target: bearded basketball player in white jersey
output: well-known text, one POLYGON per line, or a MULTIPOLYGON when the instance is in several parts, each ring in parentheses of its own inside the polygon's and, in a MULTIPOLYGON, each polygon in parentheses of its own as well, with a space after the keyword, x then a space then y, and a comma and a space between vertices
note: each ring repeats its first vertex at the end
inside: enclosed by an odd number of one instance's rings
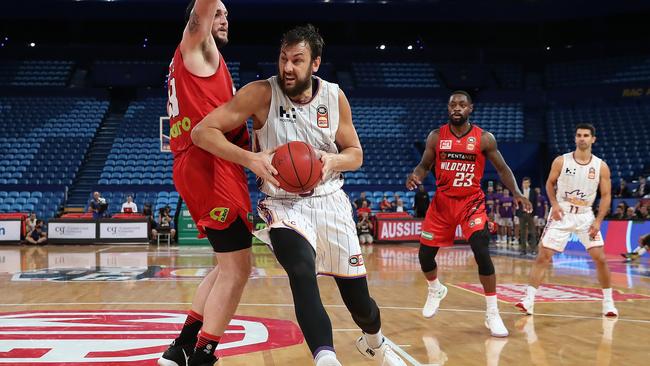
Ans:
POLYGON ((554 160, 546 185, 549 200, 552 206, 547 225, 540 239, 541 244, 536 261, 530 274, 529 285, 526 290, 526 295, 516 306, 528 315, 533 315, 535 294, 554 253, 563 252, 571 234, 575 234, 585 247, 596 265, 597 274, 603 293, 602 313, 606 316, 618 316, 618 312, 613 302, 610 275, 604 250, 604 242, 599 227, 610 209, 611 189, 610 171, 606 163, 592 154, 592 146, 596 139, 595 129, 591 124, 583 123, 576 126, 575 142, 576 150, 558 157, 554 160), (601 197, 597 216, 595 217, 591 209, 599 189, 601 197))
POLYGON ((320 66, 323 41, 317 29, 310 25, 295 28, 284 34, 280 50, 278 76, 246 85, 229 102, 210 113, 191 133, 194 144, 219 157, 247 167, 257 175, 261 190, 268 196, 258 204, 258 212, 268 225, 267 229, 254 234, 271 246, 278 261, 287 272, 293 297, 296 317, 317 366, 340 366, 334 350, 331 323, 321 301, 317 281, 317 273, 334 277, 342 298, 353 319, 363 332, 356 342, 357 349, 366 357, 373 359, 383 366, 407 366, 391 348, 382 334, 379 308, 369 294, 365 269, 349 200, 341 188, 343 184, 342 172, 356 170, 362 165, 363 153, 352 119, 351 109, 347 99, 338 86, 312 75, 320 66), (278 173, 271 164, 271 155, 277 147, 291 141, 302 141, 308 143, 320 154, 323 165, 322 180, 310 194, 296 195, 280 189, 274 175, 278 173), (254 152, 247 151, 227 140, 224 134, 241 126, 249 117, 253 119, 254 137, 254 152))

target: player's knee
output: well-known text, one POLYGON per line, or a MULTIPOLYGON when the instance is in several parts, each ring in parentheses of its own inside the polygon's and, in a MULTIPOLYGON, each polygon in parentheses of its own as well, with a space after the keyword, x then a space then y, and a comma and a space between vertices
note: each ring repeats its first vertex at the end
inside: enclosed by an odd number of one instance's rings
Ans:
POLYGON ((495 270, 489 251, 489 234, 486 228, 480 231, 473 233, 469 240, 478 268, 479 275, 489 276, 495 274, 495 270))
POLYGON ((437 267, 437 264, 435 260, 435 257, 439 248, 437 247, 432 247, 424 245, 420 245, 419 250, 418 256, 422 271, 422 272, 426 273, 434 271, 437 267))

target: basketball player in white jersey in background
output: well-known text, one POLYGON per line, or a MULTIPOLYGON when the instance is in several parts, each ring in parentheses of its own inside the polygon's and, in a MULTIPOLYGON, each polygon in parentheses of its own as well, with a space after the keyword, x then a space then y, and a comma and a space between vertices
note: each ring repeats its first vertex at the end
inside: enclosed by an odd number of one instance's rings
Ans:
POLYGON ((576 150, 558 157, 553 162, 546 186, 548 197, 552 206, 547 225, 540 239, 541 244, 536 261, 531 271, 525 297, 515 305, 528 315, 534 314, 534 297, 546 270, 555 252, 563 252, 572 233, 576 235, 585 247, 596 265, 597 274, 603 293, 602 313, 606 316, 619 316, 613 301, 609 268, 608 268, 600 226, 609 210, 611 202, 611 184, 609 167, 604 161, 592 154, 592 146, 596 140, 595 129, 591 124, 581 123, 576 126, 575 142, 576 150), (597 216, 595 217, 591 209, 599 189, 601 197, 597 216))
POLYGON ((258 211, 269 227, 254 234, 272 246, 275 256, 288 275, 298 322, 317 366, 340 366, 334 350, 331 323, 320 298, 317 280, 317 273, 334 277, 344 302, 363 334, 356 342, 357 349, 365 356, 385 366, 407 365, 392 349, 382 335, 379 308, 369 294, 364 264, 348 197, 341 188, 343 184, 341 172, 357 170, 361 165, 363 158, 362 148, 352 122, 351 109, 347 99, 338 86, 312 75, 320 66, 323 41, 317 30, 311 25, 295 27, 283 35, 280 51, 278 75, 265 80, 252 82, 241 89, 231 101, 210 113, 191 133, 194 144, 221 158, 229 160, 249 168, 262 180, 260 188, 268 197, 258 204, 258 211), (323 164, 322 180, 310 194, 296 195, 280 189, 273 175, 277 173, 271 164, 270 153, 278 147, 291 141, 304 141, 320 153, 323 164), (224 134, 242 125, 250 116, 254 122, 254 148, 257 153, 247 151, 226 140, 224 134))

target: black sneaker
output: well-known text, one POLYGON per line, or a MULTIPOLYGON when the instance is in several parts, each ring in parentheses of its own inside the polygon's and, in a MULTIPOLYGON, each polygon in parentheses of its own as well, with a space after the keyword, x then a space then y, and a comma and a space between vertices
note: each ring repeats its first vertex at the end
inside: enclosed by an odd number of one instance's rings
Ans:
POLYGON ((157 363, 160 366, 189 366, 189 358, 192 354, 194 349, 194 345, 176 345, 174 340, 167 350, 163 354, 157 363))
POLYGON ((188 366, 213 366, 218 360, 218 358, 213 355, 203 355, 197 356, 195 353, 190 359, 188 366))

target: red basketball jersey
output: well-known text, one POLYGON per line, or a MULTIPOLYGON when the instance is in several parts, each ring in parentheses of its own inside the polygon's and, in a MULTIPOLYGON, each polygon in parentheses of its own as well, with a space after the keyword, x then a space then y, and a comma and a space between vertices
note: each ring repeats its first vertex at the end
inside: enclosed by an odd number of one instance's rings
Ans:
POLYGON ((451 197, 465 197, 475 194, 481 190, 480 184, 484 171, 485 161, 485 157, 482 153, 480 143, 481 139, 482 129, 474 125, 471 126, 469 131, 465 135, 458 137, 453 134, 448 123, 440 128, 439 133, 439 141, 436 147, 436 162, 435 171, 437 191, 451 197))
MULTIPOLYGON (((220 63, 216 73, 208 77, 201 77, 194 75, 185 67, 179 45, 176 50, 169 68, 168 85, 168 103, 167 108, 170 119, 170 146, 173 153, 177 154, 182 152, 192 145, 190 133, 193 128, 211 111, 231 100, 235 92, 229 71, 222 55, 220 59, 220 63)), ((226 134, 228 140, 243 148, 249 149, 250 139, 246 124, 226 134)))

